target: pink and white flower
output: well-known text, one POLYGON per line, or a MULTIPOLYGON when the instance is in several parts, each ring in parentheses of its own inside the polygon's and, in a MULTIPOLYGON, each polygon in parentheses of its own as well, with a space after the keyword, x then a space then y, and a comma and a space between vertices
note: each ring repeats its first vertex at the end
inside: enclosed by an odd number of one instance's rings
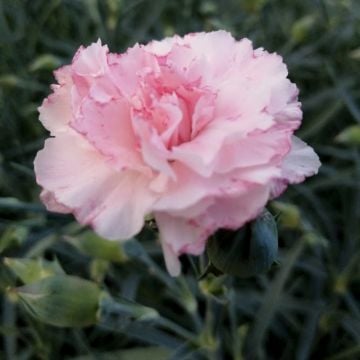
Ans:
POLYGON ((180 273, 179 256, 184 253, 197 255, 203 252, 208 236, 220 228, 237 229, 256 217, 270 199, 284 191, 289 183, 298 183, 317 172, 320 162, 313 150, 292 134, 300 125, 302 116, 297 87, 287 79, 287 68, 279 55, 253 48, 251 41, 244 39, 237 41, 225 30, 208 33, 195 33, 182 37, 176 36, 144 45, 136 45, 122 54, 111 53, 100 41, 78 51, 71 64, 58 69, 55 74, 58 83, 53 86, 53 92, 40 107, 40 120, 51 135, 35 159, 35 171, 38 184, 43 188, 41 199, 50 211, 73 213, 80 223, 90 225, 99 234, 107 239, 126 240, 139 233, 144 224, 144 217, 151 214, 156 220, 168 270, 174 277, 180 273))

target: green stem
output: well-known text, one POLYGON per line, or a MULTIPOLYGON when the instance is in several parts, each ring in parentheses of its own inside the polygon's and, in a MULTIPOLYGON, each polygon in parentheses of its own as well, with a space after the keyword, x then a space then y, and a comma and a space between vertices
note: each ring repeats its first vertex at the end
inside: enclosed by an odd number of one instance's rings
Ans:
POLYGON ((162 326, 172 331, 178 335, 191 342, 195 344, 196 343, 198 342, 196 335, 184 328, 180 326, 176 323, 167 318, 161 317, 161 318, 157 320, 157 323, 162 326))
POLYGON ((218 344, 217 345, 216 339, 214 335, 214 325, 213 304, 213 300, 208 295, 206 298, 206 307, 205 322, 204 331, 201 337, 202 346, 206 349, 209 360, 217 360, 216 352, 218 344))

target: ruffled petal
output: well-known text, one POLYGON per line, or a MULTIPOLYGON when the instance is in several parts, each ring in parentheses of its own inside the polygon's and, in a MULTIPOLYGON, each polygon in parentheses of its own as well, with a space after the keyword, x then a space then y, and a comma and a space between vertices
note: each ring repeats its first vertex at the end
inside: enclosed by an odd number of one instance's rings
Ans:
POLYGON ((176 175, 176 180, 168 181, 166 190, 154 205, 153 207, 154 211, 166 212, 167 211, 174 213, 184 211, 186 212, 191 207, 195 205, 203 199, 212 195, 220 191, 219 189, 222 183, 221 179, 218 177, 208 178, 204 178, 190 171, 184 166, 180 164, 176 164, 172 167, 176 175))
MULTIPOLYGON (((261 142, 261 137, 254 137, 247 139, 246 129, 241 121, 219 120, 210 123, 191 141, 180 145, 172 149, 171 158, 179 161, 185 164, 193 170, 203 176, 207 177, 211 176, 218 166, 221 173, 230 170, 236 166, 237 161, 241 167, 241 163, 252 165, 256 165, 256 160, 261 154, 263 159, 258 159, 257 163, 264 162, 264 157, 268 158, 270 154, 263 154, 259 152, 252 154, 252 158, 248 159, 245 154, 241 157, 241 152, 246 150, 247 143, 251 145, 253 150, 256 145, 252 146, 253 144, 252 140, 260 139, 259 142, 261 142), (232 158, 227 158, 226 151, 230 147, 237 152, 232 154, 232 158), (224 157, 227 164, 222 165, 221 162, 224 157), (227 170, 220 170, 221 167, 227 170)), ((263 144, 268 148, 270 146, 263 144)), ((250 154, 251 150, 247 153, 250 154)))
POLYGON ((291 135, 293 130, 285 125, 282 126, 276 125, 265 131, 257 131, 245 137, 229 141, 221 148, 212 164, 212 167, 215 172, 226 173, 236 169, 262 165, 266 165, 272 162, 276 164, 283 159, 289 151, 291 146, 291 135))
POLYGON ((102 193, 98 194, 97 208, 92 210, 89 214, 86 214, 88 220, 97 233, 106 238, 111 239, 128 239, 139 233, 144 225, 144 219, 151 211, 152 205, 157 197, 148 189, 148 179, 144 176, 142 176, 135 172, 128 171, 120 176, 118 175, 114 177, 113 188, 108 190, 106 194, 102 193))
POLYGON ((144 173, 149 173, 149 169, 144 164, 139 153, 136 151, 137 143, 131 122, 129 104, 123 99, 113 100, 103 104, 97 102, 90 98, 83 100, 80 113, 71 124, 73 128, 88 139, 91 144, 104 155, 106 155, 107 161, 113 165, 118 170, 132 169, 140 171, 144 173))
POLYGON ((294 135, 292 138, 292 146, 290 151, 288 155, 286 156, 282 165, 283 177, 287 179, 291 183, 298 183, 303 181, 305 177, 312 176, 317 174, 318 170, 321 165, 321 163, 318 156, 313 149, 300 139, 294 135))
POLYGON ((241 196, 248 191, 250 185, 264 185, 281 176, 281 169, 271 164, 261 166, 257 166, 241 169, 237 169, 229 173, 223 174, 213 174, 213 176, 205 178, 191 171, 181 164, 175 164, 173 168, 176 174, 176 180, 169 180, 164 191, 153 206, 153 211, 168 212, 176 216, 193 218, 203 212, 211 204, 218 201, 222 196, 241 196))
POLYGON ((159 73, 159 65, 154 55, 146 51, 143 47, 136 44, 125 53, 120 55, 116 54, 110 54, 109 59, 110 72, 111 72, 113 81, 123 96, 130 101, 137 94, 142 78, 150 72, 159 73))
POLYGON ((229 32, 219 30, 221 31, 206 32, 189 34, 184 37, 184 44, 191 48, 194 59, 205 59, 206 69, 203 69, 204 78, 215 78, 226 71, 228 67, 223 64, 228 64, 234 56, 235 44, 235 40, 229 32))
POLYGON ((281 166, 281 176, 272 182, 272 197, 277 197, 286 189, 288 184, 294 184, 302 182, 307 177, 317 174, 318 170, 321 165, 319 158, 313 149, 304 142, 295 136, 292 136, 292 143, 290 151, 285 158, 281 166))
POLYGON ((42 104, 39 108, 39 119, 46 129, 50 131, 51 135, 55 135, 58 133, 66 131, 70 122, 72 119, 71 96, 72 81, 69 75, 69 67, 63 67, 57 71, 56 75, 60 82, 60 85, 52 85, 53 93, 46 98, 44 100, 42 104))
POLYGON ((64 214, 71 213, 71 209, 58 202, 55 196, 52 192, 45 190, 43 190, 40 195, 40 198, 43 203, 46 207, 48 211, 53 212, 60 213, 64 214))
POLYGON ((255 218, 262 210, 269 199, 270 193, 270 186, 260 186, 249 184, 247 191, 239 195, 219 197, 216 202, 205 211, 205 213, 194 220, 199 226, 205 229, 210 234, 220 228, 235 229, 241 228, 245 223, 255 218))
POLYGON ((144 223, 144 216, 150 211, 151 205, 155 200, 153 193, 146 186, 149 179, 132 171, 117 172, 107 163, 106 159, 77 134, 69 132, 47 140, 44 149, 37 154, 34 164, 38 183, 45 189, 56 196, 56 200, 72 211, 80 223, 92 225, 100 235, 110 239, 128 239, 140 231, 144 223))
POLYGON ((102 46, 100 39, 95 43, 93 43, 89 46, 85 48, 81 47, 75 55, 72 65, 72 71, 76 74, 85 77, 96 77, 105 73, 108 67, 107 60, 108 49, 107 45, 102 46))
POLYGON ((135 132, 138 137, 140 144, 140 149, 144 162, 154 170, 164 174, 174 179, 176 178, 175 174, 173 170, 168 161, 169 156, 169 152, 165 146, 165 145, 157 133, 155 129, 151 127, 147 122, 137 116, 132 119, 133 127, 135 132))

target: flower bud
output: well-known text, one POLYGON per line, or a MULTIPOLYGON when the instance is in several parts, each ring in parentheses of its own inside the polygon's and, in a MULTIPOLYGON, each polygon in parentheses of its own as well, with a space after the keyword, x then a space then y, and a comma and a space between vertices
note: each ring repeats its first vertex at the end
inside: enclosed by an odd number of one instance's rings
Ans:
POLYGON ((311 32, 311 31, 316 23, 316 18, 317 17, 312 14, 303 17, 297 20, 293 25, 291 29, 291 36, 293 40, 297 43, 300 43, 304 41, 308 37, 311 32))
POLYGON ((40 70, 53 70, 58 67, 61 66, 61 62, 59 58, 51 54, 43 54, 34 59, 34 60, 29 66, 29 70, 30 72, 34 72, 40 70))
POLYGON ((55 275, 43 279, 37 282, 14 289, 14 291, 18 297, 19 301, 30 314, 37 320, 53 326, 62 327, 80 327, 90 325, 96 323, 97 319, 97 313, 101 291, 95 283, 74 276, 60 275, 55 275))
POLYGON ((286 228, 293 229, 297 229, 301 228, 301 216, 300 211, 298 207, 292 204, 282 202, 278 201, 273 201, 272 204, 272 208, 275 212, 279 213, 279 221, 280 225, 286 228))
POLYGON ((211 267, 216 269, 220 272, 246 278, 252 276, 268 271, 276 259, 278 247, 278 239, 276 223, 272 215, 266 209, 259 217, 236 232, 229 233, 234 236, 231 238, 225 238, 218 236, 213 237, 208 241, 207 250, 211 267))
POLYGON ((335 139, 337 142, 349 145, 360 145, 360 125, 354 125, 347 127, 337 135, 335 139))
POLYGON ((19 86, 21 84, 22 80, 16 76, 12 74, 5 74, 7 75, 2 75, 0 78, 0 85, 5 87, 9 87, 10 88, 19 86))

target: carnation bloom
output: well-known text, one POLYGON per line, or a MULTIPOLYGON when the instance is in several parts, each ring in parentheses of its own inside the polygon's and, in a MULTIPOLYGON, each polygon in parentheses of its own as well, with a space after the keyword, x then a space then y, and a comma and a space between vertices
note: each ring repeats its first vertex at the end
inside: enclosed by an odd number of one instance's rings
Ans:
POLYGON ((237 41, 226 31, 195 33, 182 37, 176 36, 144 45, 136 45, 122 54, 111 53, 100 41, 77 51, 71 64, 58 69, 55 74, 58 84, 52 86, 53 92, 40 107, 40 120, 51 135, 35 159, 35 171, 38 184, 43 188, 41 199, 50 211, 72 213, 80 223, 89 225, 99 234, 107 239, 127 240, 142 230, 145 216, 152 215, 156 220, 167 267, 172 276, 180 273, 179 255, 186 253, 197 255, 202 253, 208 237, 219 228, 237 229, 259 214, 269 200, 283 192, 289 183, 298 183, 317 172, 320 162, 313 150, 293 134, 300 124, 302 116, 297 87, 287 79, 287 68, 280 55, 268 53, 261 48, 253 49, 251 41, 244 39, 237 41))

